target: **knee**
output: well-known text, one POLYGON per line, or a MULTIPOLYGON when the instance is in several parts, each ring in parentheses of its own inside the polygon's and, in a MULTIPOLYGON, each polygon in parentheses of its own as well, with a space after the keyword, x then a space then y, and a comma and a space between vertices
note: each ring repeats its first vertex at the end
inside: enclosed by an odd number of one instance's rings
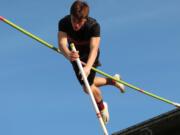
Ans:
MULTIPOLYGON (((96 88, 94 84, 90 86, 91 90, 93 94, 96 92, 96 88)), ((89 94, 88 90, 83 84, 83 89, 86 94, 89 94)))
POLYGON ((94 84, 90 86, 92 87, 91 88, 93 95, 101 95, 101 93, 99 89, 98 90, 98 86, 97 88, 94 84))

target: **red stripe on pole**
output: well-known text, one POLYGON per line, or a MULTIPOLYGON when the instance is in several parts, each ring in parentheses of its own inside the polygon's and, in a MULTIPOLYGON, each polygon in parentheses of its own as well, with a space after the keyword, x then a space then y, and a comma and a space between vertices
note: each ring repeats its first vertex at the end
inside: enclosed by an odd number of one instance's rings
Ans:
POLYGON ((0 15, 0 20, 4 21, 3 20, 5 19, 1 16, 0 15))

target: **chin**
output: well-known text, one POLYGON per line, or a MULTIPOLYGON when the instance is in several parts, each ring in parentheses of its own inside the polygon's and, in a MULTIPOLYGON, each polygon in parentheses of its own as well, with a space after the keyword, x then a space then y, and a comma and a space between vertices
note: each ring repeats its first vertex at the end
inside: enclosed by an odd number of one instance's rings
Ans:
POLYGON ((81 29, 72 29, 75 31, 79 31, 81 29))

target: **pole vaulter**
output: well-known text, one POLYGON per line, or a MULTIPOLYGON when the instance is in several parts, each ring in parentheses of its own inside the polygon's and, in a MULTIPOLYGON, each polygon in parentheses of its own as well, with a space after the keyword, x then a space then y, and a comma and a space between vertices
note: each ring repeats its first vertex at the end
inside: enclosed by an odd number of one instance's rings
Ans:
MULTIPOLYGON (((93 67, 92 66, 92 70, 93 70, 98 73, 115 81, 123 84, 131 88, 144 94, 159 100, 174 106, 176 107, 180 107, 180 104, 164 98, 156 95, 152 93, 146 91, 133 85, 126 82, 122 80, 117 79, 110 75, 100 70, 93 67)), ((80 68, 81 73, 83 77, 83 80, 87 88, 91 98, 93 104, 98 118, 100 122, 102 128, 105 135, 108 135, 108 133, 104 123, 101 116, 93 95, 90 88, 89 84, 83 70, 82 65, 85 65, 85 63, 80 61, 79 59, 76 60, 79 70, 80 68)), ((49 48, 55 51, 60 54, 62 54, 59 49, 48 43, 42 39, 36 36, 24 29, 10 21, 1 16, 0 15, 0 20, 14 28, 28 36, 44 45, 49 48)), ((74 51, 76 51, 75 47, 72 44, 71 46, 74 51)))

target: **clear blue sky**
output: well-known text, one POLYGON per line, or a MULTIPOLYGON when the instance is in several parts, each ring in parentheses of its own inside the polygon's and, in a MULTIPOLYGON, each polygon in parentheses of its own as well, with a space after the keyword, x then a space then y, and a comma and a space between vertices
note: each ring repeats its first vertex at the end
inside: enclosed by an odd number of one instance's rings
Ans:
MULTIPOLYGON (((98 135, 103 134, 97 119, 89 97, 83 93, 81 87, 76 79, 69 63, 65 58, 54 52, 28 37, 10 27, 2 22, 0 22, 0 117, 0 135, 73 135, 98 135)), ((180 76, 180 13, 180 0, 153 0, 149 1, 141 0, 88 0, 91 10, 90 15, 98 20, 101 25, 101 61, 103 65, 100 69, 112 75, 116 73, 120 73, 125 81, 151 92, 176 102, 180 102, 180 88, 179 84, 180 76)), ((52 1, 46 0, 30 0, 1 0, 0 5, 0 15, 8 19, 57 47, 57 26, 59 19, 69 13, 69 8, 74 0, 56 0, 52 1)), ((102 87, 103 99, 108 102, 111 119, 107 127, 110 133, 115 132, 170 110, 174 109, 174 107, 128 88, 126 93, 122 94, 113 86, 102 87)))

